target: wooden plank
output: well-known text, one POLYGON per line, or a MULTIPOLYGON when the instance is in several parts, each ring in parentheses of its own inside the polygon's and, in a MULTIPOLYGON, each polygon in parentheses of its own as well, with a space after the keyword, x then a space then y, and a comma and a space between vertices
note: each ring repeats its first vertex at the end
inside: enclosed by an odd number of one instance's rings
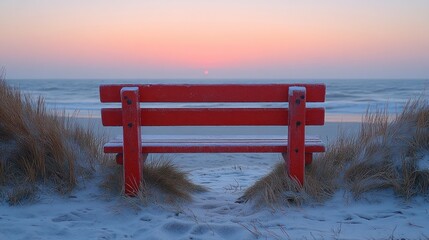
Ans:
MULTIPOLYGON (((265 135, 267 134, 247 135, 237 135, 232 135, 142 135, 141 138, 142 145, 147 145, 145 146, 165 144, 170 145, 185 145, 192 144, 190 145, 198 144, 202 145, 207 144, 212 144, 210 145, 218 144, 222 145, 229 144, 233 144, 250 145, 248 146, 265 144, 270 145, 277 145, 287 146, 288 140, 287 134, 265 135)), ((322 144, 322 142, 318 136, 310 136, 305 136, 305 144, 307 145, 322 144)), ((120 135, 115 138, 109 141, 109 143, 114 144, 118 143, 123 144, 123 137, 124 136, 120 135)))
MULTIPOLYGON (((149 137, 142 139, 142 144, 141 153, 202 153, 206 152, 215 153, 234 153, 257 152, 271 152, 284 153, 288 151, 287 138, 273 138, 265 139, 243 138, 239 139, 235 138, 228 138, 224 137, 220 138, 205 138, 189 136, 189 138, 178 139, 172 138, 166 138, 162 139, 158 138, 151 138, 149 137)), ((307 153, 320 152, 325 152, 325 147, 322 141, 316 137, 307 137, 305 144, 305 150, 307 153)), ((118 138, 112 140, 104 146, 105 153, 121 153, 122 151, 123 143, 122 138, 118 138)))
MULTIPOLYGON (((288 147, 284 145, 270 145, 264 146, 254 145, 250 146, 246 145, 239 145, 235 146, 227 145, 199 145, 191 146, 193 145, 181 146, 174 145, 148 146, 143 145, 141 151, 143 153, 284 153, 288 151, 288 147)), ((103 148, 105 153, 118 153, 122 152, 122 146, 116 145, 107 145, 103 148)), ((305 152, 325 152, 325 146, 321 145, 310 145, 305 147, 305 152)))
MULTIPOLYGON (((288 109, 284 108, 207 108, 163 108, 161 109, 141 109, 141 126, 239 126, 243 125, 252 126, 284 126, 288 124, 288 109)), ((122 110, 118 108, 104 108, 102 111, 102 122, 104 126, 122 126, 122 110)), ((324 108, 308 108, 304 110, 306 115, 305 125, 324 125, 325 113, 324 108)))
POLYGON ((124 140, 123 149, 123 173, 125 194, 129 196, 136 196, 140 189, 140 185, 142 178, 142 162, 140 148, 141 150, 140 118, 139 93, 138 88, 133 87, 121 88, 122 107, 123 131, 124 140))
POLYGON ((306 87, 308 97, 307 102, 325 102, 326 86, 323 84, 301 84, 296 84, 211 84, 203 85, 197 84, 193 85, 185 84, 180 85, 144 84, 130 84, 100 85, 100 98, 101 102, 120 102, 120 88, 125 87, 138 86, 140 95, 139 102, 287 102, 289 87, 294 86, 306 87))
MULTIPOLYGON (((141 151, 143 153, 284 153, 288 151, 288 147, 285 145, 251 145, 253 146, 245 145, 239 145, 235 146, 227 145, 187 145, 183 146, 173 145, 159 145, 147 146, 143 145, 141 151)), ((105 153, 122 153, 122 145, 107 145, 103 148, 105 153)), ((321 145, 310 145, 305 147, 305 152, 325 152, 325 146, 321 145)))
POLYGON ((289 97, 289 114, 288 137, 288 146, 290 150, 287 152, 285 162, 286 160, 287 170, 289 175, 292 179, 296 179, 302 186, 304 184, 305 166, 305 126, 304 124, 306 120, 306 89, 301 87, 290 88, 289 97))

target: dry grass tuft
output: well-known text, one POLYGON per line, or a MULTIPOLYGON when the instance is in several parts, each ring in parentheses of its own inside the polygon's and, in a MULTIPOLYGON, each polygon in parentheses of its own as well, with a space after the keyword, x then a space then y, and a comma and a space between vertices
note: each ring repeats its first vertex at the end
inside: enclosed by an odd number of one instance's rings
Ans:
POLYGON ((36 190, 35 186, 31 185, 20 185, 16 187, 15 186, 14 191, 12 191, 8 192, 7 197, 7 202, 11 205, 18 205, 24 202, 28 202, 34 200, 35 196, 37 190, 36 190))
POLYGON ((290 204, 300 204, 307 201, 312 200, 319 202, 323 201, 332 196, 339 184, 337 177, 345 164, 352 160, 357 153, 354 145, 356 140, 353 138, 348 138, 343 135, 327 147, 327 152, 323 154, 319 154, 318 158, 310 165, 306 166, 305 181, 304 188, 300 188, 286 173, 285 164, 282 162, 276 165, 273 171, 266 176, 259 180, 252 186, 246 190, 243 196, 239 198, 238 202, 245 202, 250 201, 260 204, 266 204, 271 206, 275 205, 290 204))
POLYGON ((86 130, 73 123, 70 118, 57 116, 46 109, 43 98, 39 97, 35 100, 28 95, 21 94, 18 90, 11 88, 0 78, 0 153, 0 188, 2 192, 8 192, 0 195, 5 196, 11 204, 19 203, 21 199, 30 199, 29 195, 35 195, 37 183, 52 187, 58 192, 63 194, 71 191, 79 181, 89 177, 94 171, 94 162, 102 158, 100 153, 101 139, 96 138, 90 130, 86 130), (24 185, 28 187, 22 189, 24 185), (24 189, 34 189, 29 191, 24 189))
POLYGON ((378 189, 392 188, 396 194, 406 198, 425 193, 429 184, 428 180, 421 176, 427 176, 427 169, 422 171, 418 169, 418 161, 421 160, 421 153, 429 150, 429 102, 423 98, 415 100, 408 102, 402 112, 391 121, 388 121, 388 115, 384 112, 368 113, 365 117, 356 147, 360 152, 347 167, 345 170, 344 179, 347 183, 346 186, 356 198, 367 192, 378 189))
POLYGON ((179 198, 191 200, 190 193, 195 192, 200 192, 206 189, 189 181, 186 173, 178 170, 170 161, 162 160, 158 159, 157 161, 153 161, 149 164, 143 169, 143 174, 145 177, 145 184, 150 188, 156 187, 169 194, 179 198))
POLYGON ((287 176, 285 172, 285 167, 283 163, 278 163, 275 167, 271 173, 256 182, 252 187, 248 188, 242 197, 237 200, 238 203, 246 202, 250 200, 258 204, 263 203, 269 203, 269 205, 292 204, 301 204, 307 197, 305 191, 300 189, 299 183, 287 176))
POLYGON ((277 165, 273 171, 250 187, 238 201, 243 202, 250 200, 268 205, 296 202, 300 203, 311 200, 318 201, 327 200, 338 188, 343 188, 351 192, 355 198, 359 198, 364 194, 374 190, 391 188, 397 195, 407 198, 420 194, 427 194, 429 190, 429 169, 419 168, 419 161, 429 161, 429 103, 424 97, 407 103, 402 113, 390 120, 387 112, 383 110, 378 110, 374 112, 367 111, 362 123, 360 133, 356 136, 347 136, 341 133, 338 139, 327 147, 327 152, 317 155, 312 165, 306 167, 305 188, 297 188, 286 174, 283 163, 277 165), (289 199, 298 199, 290 202, 289 199))
MULTIPOLYGON (((188 178, 186 173, 178 170, 168 157, 162 156, 157 158, 151 158, 146 161, 142 170, 144 181, 142 184, 142 188, 138 194, 138 198, 142 200, 142 202, 153 201, 170 203, 179 200, 191 200, 191 193, 207 191, 204 187, 192 183, 188 178)), ((123 166, 107 166, 111 173, 106 175, 105 180, 102 184, 103 188, 114 194, 118 194, 123 193, 123 166)))

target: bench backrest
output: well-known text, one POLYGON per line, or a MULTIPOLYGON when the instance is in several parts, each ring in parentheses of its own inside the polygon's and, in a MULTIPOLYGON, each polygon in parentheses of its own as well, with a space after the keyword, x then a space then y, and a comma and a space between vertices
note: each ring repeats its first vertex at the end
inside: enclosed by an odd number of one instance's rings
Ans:
MULTIPOLYGON (((256 102, 289 102, 289 87, 305 87, 306 94, 305 98, 305 102, 324 102, 326 89, 325 84, 255 84, 193 85, 189 84, 178 85, 142 84, 117 84, 115 85, 100 85, 100 101, 106 103, 121 103, 121 89, 125 87, 138 87, 139 99, 140 103, 156 102, 161 103, 198 103, 196 102, 206 103, 223 102, 221 103, 256 102)), ((237 126, 246 125, 253 126, 288 125, 288 109, 286 103, 284 108, 209 108, 205 107, 199 108, 143 108, 140 110, 141 120, 141 126, 237 126)), ((102 108, 102 121, 104 126, 122 126, 122 108, 102 108)), ((305 113, 305 125, 324 125, 325 113, 324 108, 318 107, 306 108, 305 113)))

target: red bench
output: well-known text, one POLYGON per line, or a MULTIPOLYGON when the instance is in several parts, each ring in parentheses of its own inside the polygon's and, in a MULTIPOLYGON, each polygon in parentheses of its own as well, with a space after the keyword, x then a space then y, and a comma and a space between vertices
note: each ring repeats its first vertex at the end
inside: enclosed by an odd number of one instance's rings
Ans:
POLYGON ((142 85, 121 84, 117 85, 100 85, 100 100, 104 103, 116 102, 121 104, 122 108, 105 108, 101 110, 102 122, 104 126, 123 126, 123 135, 104 144, 104 153, 117 153, 116 159, 118 163, 124 165, 124 185, 125 193, 131 196, 135 195, 140 187, 142 176, 141 170, 148 153, 188 153, 275 152, 282 153, 289 176, 296 179, 299 183, 304 184, 304 172, 305 164, 311 164, 313 152, 325 152, 325 147, 318 137, 305 137, 305 125, 324 125, 325 108, 318 107, 308 108, 305 102, 324 102, 326 89, 325 84, 255 84, 251 85, 239 84, 211 85, 142 85), (228 138, 204 137, 198 139, 180 138, 163 138, 159 136, 142 137, 140 126, 284 126, 288 125, 288 136, 272 137, 263 138, 259 136, 243 138, 232 137, 228 138), (140 108, 140 103, 169 103, 194 103, 201 102, 205 103, 270 102, 284 102, 284 107, 278 108, 140 108))

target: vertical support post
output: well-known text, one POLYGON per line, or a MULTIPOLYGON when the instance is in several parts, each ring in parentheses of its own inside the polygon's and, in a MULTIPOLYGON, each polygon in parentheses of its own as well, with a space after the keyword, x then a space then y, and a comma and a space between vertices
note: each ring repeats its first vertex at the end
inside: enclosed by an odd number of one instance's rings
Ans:
POLYGON ((116 163, 119 165, 123 165, 123 153, 119 153, 117 154, 115 160, 116 158, 116 163))
POLYGON ((123 135, 123 173, 125 194, 129 196, 136 196, 140 188, 141 178, 141 150, 140 117, 139 92, 138 87, 125 87, 121 89, 122 113, 123 135))
POLYGON ((313 157, 313 153, 309 152, 311 153, 305 153, 305 165, 310 165, 312 163, 313 157))
POLYGON ((305 114, 306 104, 306 89, 303 87, 289 87, 289 103, 288 136, 288 148, 286 164, 287 164, 288 174, 292 179, 296 179, 302 186, 304 184, 305 164, 305 122, 306 118, 305 114))

